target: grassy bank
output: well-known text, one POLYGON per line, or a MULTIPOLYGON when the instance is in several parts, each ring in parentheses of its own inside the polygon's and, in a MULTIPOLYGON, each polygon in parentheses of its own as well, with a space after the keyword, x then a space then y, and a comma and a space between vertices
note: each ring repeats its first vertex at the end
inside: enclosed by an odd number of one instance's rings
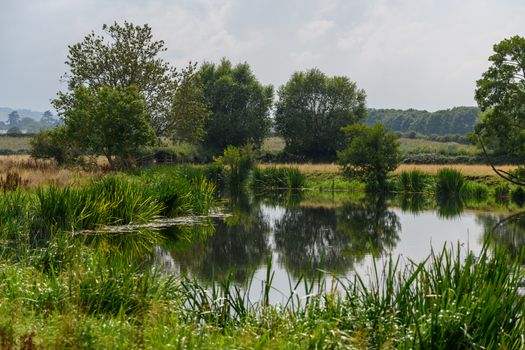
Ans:
MULTIPOLYGON (((478 257, 460 255, 459 251, 446 249, 432 255, 425 263, 404 265, 398 260, 387 259, 373 266, 370 280, 358 278, 338 282, 337 288, 327 288, 320 280, 296 282, 323 291, 304 298, 294 294, 294 284, 286 291, 291 297, 286 305, 273 306, 268 304, 265 291, 258 300, 247 301, 246 294, 227 280, 209 289, 188 277, 163 275, 144 267, 139 260, 126 253, 117 242, 106 237, 105 250, 85 237, 58 234, 49 244, 20 259, 14 258, 4 250, 0 260, 0 344, 5 348, 106 348, 119 349, 142 348, 152 349, 175 348, 213 349, 222 348, 270 348, 281 349, 328 348, 401 348, 423 349, 480 348, 520 349, 523 345, 522 335, 525 331, 523 320, 524 299, 519 290, 524 281, 521 264, 509 260, 504 252, 483 253, 478 257)), ((271 288, 272 273, 270 268, 263 283, 263 291, 271 288)), ((119 237, 130 244, 135 237, 119 237)), ((151 249, 151 245, 143 244, 143 249, 151 249)))

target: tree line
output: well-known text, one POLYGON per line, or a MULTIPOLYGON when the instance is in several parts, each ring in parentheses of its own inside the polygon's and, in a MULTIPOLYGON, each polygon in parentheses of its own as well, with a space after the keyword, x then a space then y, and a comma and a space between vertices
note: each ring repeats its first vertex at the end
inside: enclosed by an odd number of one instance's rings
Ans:
MULTIPOLYGON (((67 91, 60 91, 52 103, 63 121, 63 125, 35 136, 32 141, 33 157, 55 158, 59 162, 73 161, 81 156, 104 156, 113 168, 133 165, 140 149, 167 141, 196 144, 211 157, 219 154, 228 146, 243 146, 251 143, 257 149, 272 129, 286 140, 285 153, 305 159, 336 159, 337 154, 347 173, 360 174, 365 168, 382 176, 398 161, 398 143, 385 126, 366 127, 364 123, 382 122, 395 131, 410 130, 427 134, 465 133, 471 131, 478 112, 477 107, 462 107, 431 113, 424 111, 366 110, 366 93, 346 76, 328 76, 316 68, 292 74, 288 81, 275 92, 271 85, 263 85, 255 76, 247 63, 234 64, 225 58, 217 63, 205 62, 199 66, 192 62, 178 70, 160 57, 166 49, 164 41, 154 40, 149 25, 138 26, 125 22, 102 26, 107 37, 91 32, 80 42, 69 47, 66 63, 70 70, 62 77, 67 83, 67 91), (377 162, 368 168, 364 163, 377 162)), ((476 98, 484 114, 475 130, 481 139, 488 139, 487 147, 511 150, 513 154, 521 154, 525 140, 522 133, 524 87, 523 82, 525 39, 514 37, 495 45, 495 53, 490 59, 494 64, 477 83, 476 98)))
POLYGON ((480 112, 479 107, 454 107, 454 108, 432 112, 422 110, 410 109, 406 110, 392 109, 368 109, 368 113, 367 124, 371 125, 380 122, 393 131, 403 133, 413 132, 428 136, 433 135, 451 135, 455 134, 464 135, 468 133, 473 132, 480 112))
POLYGON ((148 25, 138 26, 126 22, 102 26, 106 36, 90 33, 80 42, 69 47, 66 63, 69 69, 62 78, 67 82, 67 90, 58 92, 58 97, 51 101, 65 124, 58 128, 38 134, 32 141, 33 157, 53 158, 60 162, 73 161, 83 155, 106 157, 112 167, 129 166, 136 160, 138 150, 145 147, 157 145, 168 140, 198 145, 209 158, 222 152, 227 145, 240 146, 252 144, 257 150, 273 127, 286 141, 286 152, 310 158, 321 157, 335 158, 337 151, 342 149, 345 137, 341 129, 346 125, 365 121, 366 115, 365 92, 346 76, 329 77, 317 69, 294 73, 288 82, 277 90, 277 101, 274 105, 274 88, 270 85, 263 85, 255 76, 247 63, 234 64, 225 58, 217 63, 205 62, 199 66, 191 62, 179 71, 159 56, 166 49, 164 42, 153 39, 152 30, 148 25))
POLYGON ((0 121, 0 130, 6 130, 8 134, 35 133, 42 130, 48 130, 54 128, 60 124, 60 120, 55 117, 49 110, 44 112, 41 117, 38 121, 32 118, 28 117, 22 117, 17 110, 15 110, 10 112, 7 116, 7 122, 0 121))

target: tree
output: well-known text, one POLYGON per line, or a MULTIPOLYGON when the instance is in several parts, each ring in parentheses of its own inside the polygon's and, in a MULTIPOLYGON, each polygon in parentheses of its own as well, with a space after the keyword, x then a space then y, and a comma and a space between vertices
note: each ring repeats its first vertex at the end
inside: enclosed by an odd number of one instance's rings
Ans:
POLYGON ((22 133, 19 127, 15 126, 10 127, 7 131, 7 135, 18 135, 22 133))
POLYGON ((350 125, 342 129, 343 132, 349 140, 348 145, 344 150, 338 153, 338 163, 343 166, 343 171, 344 175, 350 178, 357 178, 366 182, 368 190, 378 190, 385 189, 388 172, 395 170, 399 162, 400 153, 399 150, 399 143, 395 134, 391 132, 381 124, 378 123, 371 127, 359 124, 355 125, 350 125))
POLYGON ((504 40, 494 45, 494 54, 488 58, 491 65, 478 81, 475 96, 477 102, 483 113, 476 127, 476 132, 489 147, 509 155, 521 157, 525 156, 525 37, 515 36, 504 40))
MULTIPOLYGON (((135 86, 139 93, 144 98, 146 110, 151 117, 151 122, 158 135, 171 135, 178 121, 177 118, 188 118, 193 115, 173 113, 173 102, 179 83, 194 73, 194 65, 190 63, 183 73, 179 73, 166 62, 158 56, 166 50, 163 41, 155 41, 150 27, 146 24, 142 26, 136 26, 128 22, 123 24, 103 25, 102 29, 109 36, 108 40, 103 36, 97 35, 93 32, 85 37, 83 41, 69 47, 69 53, 65 62, 69 67, 70 71, 63 76, 68 86, 68 91, 58 93, 58 97, 52 103, 61 116, 73 106, 75 93, 80 87, 95 89, 105 87, 113 88, 135 86)), ((200 116, 193 123, 202 123, 200 116)), ((190 99, 199 95, 189 95, 190 99)))
POLYGON ((40 124, 41 128, 45 129, 49 129, 54 127, 58 125, 58 120, 54 118, 53 114, 48 110, 43 113, 41 118, 40 120, 40 124))
POLYGON ((305 72, 295 72, 288 82, 279 89, 275 117, 275 127, 277 132, 285 138, 287 151, 293 154, 311 157, 335 157, 336 151, 342 148, 344 136, 340 129, 347 125, 362 121, 366 118, 367 113, 365 103, 366 96, 364 91, 357 88, 356 84, 346 77, 340 76, 329 77, 317 69, 312 69, 305 72))
POLYGON ((76 90, 73 96, 71 106, 64 113, 66 136, 70 143, 74 144, 76 148, 84 154, 106 157, 111 167, 124 166, 129 166, 140 147, 151 145, 154 141, 155 135, 150 123, 149 116, 146 111, 145 103, 137 88, 132 86, 130 87, 118 87, 114 89, 107 87, 98 88, 94 90, 81 87, 76 90))
POLYGON ((208 63, 203 64, 200 69, 200 75, 204 88, 204 92, 211 114, 206 126, 206 135, 203 143, 214 152, 219 154, 227 145, 241 146, 251 142, 256 148, 260 146, 271 125, 270 110, 272 105, 273 89, 271 85, 264 86, 256 79, 247 63, 239 64, 233 67, 230 61, 223 59, 219 65, 208 63))
POLYGON ((8 114, 8 123, 10 127, 14 127, 19 125, 21 118, 18 112, 16 111, 14 111, 8 114))
MULTIPOLYGON (((480 108, 483 112, 476 127, 476 133, 483 148, 487 147, 497 152, 512 156, 525 157, 525 38, 518 36, 513 36, 494 45, 494 54, 488 58, 492 64, 477 82, 475 97, 480 108)), ((492 167, 496 173, 506 179, 521 184, 525 184, 524 179, 518 179, 507 173, 492 167)))

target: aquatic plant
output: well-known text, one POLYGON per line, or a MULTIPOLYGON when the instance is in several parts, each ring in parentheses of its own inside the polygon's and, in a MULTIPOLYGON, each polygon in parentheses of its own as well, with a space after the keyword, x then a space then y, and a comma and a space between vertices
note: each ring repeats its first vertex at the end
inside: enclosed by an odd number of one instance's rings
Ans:
POLYGON ((465 184, 465 180, 461 172, 457 170, 450 168, 442 168, 437 172, 436 179, 435 191, 438 196, 447 195, 459 195, 461 192, 465 184))
POLYGON ((419 170, 413 170, 409 171, 403 171, 398 175, 396 187, 398 191, 406 193, 411 193, 424 192, 430 184, 431 180, 429 175, 419 170))
POLYGON ((260 168, 256 167, 252 173, 250 184, 251 187, 256 190, 261 191, 284 189, 300 189, 304 187, 305 181, 305 177, 297 168, 287 167, 270 167, 260 168))

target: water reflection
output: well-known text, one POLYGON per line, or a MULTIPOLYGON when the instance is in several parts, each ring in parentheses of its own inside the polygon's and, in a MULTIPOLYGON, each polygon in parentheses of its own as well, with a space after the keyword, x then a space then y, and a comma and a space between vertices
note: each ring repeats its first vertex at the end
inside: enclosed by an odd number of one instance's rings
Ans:
MULTIPOLYGON (((178 239, 174 239, 163 247, 177 263, 181 273, 190 273, 204 281, 221 280, 231 275, 232 280, 240 284, 245 284, 257 268, 263 264, 271 252, 268 242, 270 229, 269 224, 264 218, 259 206, 253 206, 247 196, 237 196, 232 201, 232 216, 214 222, 214 233, 208 236, 206 240, 198 241, 191 240, 182 242, 178 239)), ((172 227, 170 234, 174 237, 178 237, 181 227, 172 227)))
POLYGON ((492 246, 503 249, 508 253, 510 258, 521 258, 525 264, 525 258, 522 254, 523 249, 525 246, 525 213, 521 212, 510 216, 501 214, 499 215, 479 215, 477 219, 484 227, 485 239, 489 239, 492 246))
POLYGON ((454 218, 459 216, 463 213, 464 209, 464 203, 462 199, 459 195, 437 195, 436 197, 437 211, 438 215, 443 218, 448 219, 454 218))

